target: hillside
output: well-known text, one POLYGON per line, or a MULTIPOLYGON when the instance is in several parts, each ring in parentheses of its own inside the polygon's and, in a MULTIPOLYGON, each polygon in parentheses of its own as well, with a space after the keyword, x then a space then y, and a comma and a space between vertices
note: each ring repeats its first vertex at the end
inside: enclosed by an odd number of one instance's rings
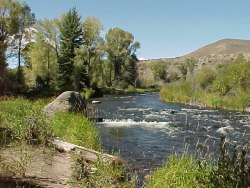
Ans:
MULTIPOLYGON (((242 53, 246 58, 250 59, 250 40, 232 39, 223 39, 216 42, 209 44, 194 51, 190 53, 179 57, 173 58, 165 58, 150 60, 140 61, 138 68, 138 74, 139 82, 147 85, 151 85, 155 82, 153 76, 150 66, 151 62, 156 61, 163 61, 168 63, 168 75, 171 75, 173 72, 179 74, 178 68, 177 68, 179 64, 183 63, 188 58, 194 58, 198 61, 198 65, 195 70, 197 70, 204 66, 208 66, 213 67, 218 64, 225 63, 229 63, 233 61, 239 53, 242 53)), ((162 83, 157 83, 160 84, 162 83)))
POLYGON ((231 39, 223 39, 211 44, 205 46, 189 54, 182 56, 185 57, 190 57, 201 58, 207 56, 214 56, 229 55, 239 53, 250 54, 250 40, 231 39))

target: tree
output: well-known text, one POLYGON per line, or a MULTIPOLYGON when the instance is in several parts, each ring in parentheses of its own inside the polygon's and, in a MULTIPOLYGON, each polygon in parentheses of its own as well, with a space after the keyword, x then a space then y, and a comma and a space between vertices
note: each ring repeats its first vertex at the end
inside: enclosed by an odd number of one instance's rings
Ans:
POLYGON ((113 73, 113 81, 116 83, 122 80, 123 79, 122 74, 122 73, 126 72, 126 65, 125 63, 127 60, 131 60, 131 57, 134 56, 136 51, 140 46, 139 42, 134 42, 134 36, 130 33, 119 28, 115 28, 109 30, 106 36, 106 42, 107 48, 106 46, 107 51, 108 59, 111 65, 110 67, 114 70, 110 70, 110 73, 113 73))
POLYGON ((39 67, 44 66, 46 67, 42 69, 46 72, 44 72, 38 71, 39 74, 34 74, 33 80, 39 77, 41 78, 42 83, 38 85, 43 85, 47 90, 54 89, 55 89, 55 82, 57 79, 57 72, 56 72, 58 56, 59 28, 59 22, 57 19, 51 20, 44 19, 46 20, 38 20, 35 25, 34 27, 36 30, 36 37, 35 44, 31 46, 33 47, 31 51, 32 53, 30 54, 31 58, 31 65, 32 69, 31 70, 35 71, 33 66, 36 66, 39 70, 39 67))
POLYGON ((26 76, 26 82, 28 86, 34 87, 37 89, 50 91, 50 90, 55 88, 55 83, 57 76, 57 55, 55 45, 53 41, 51 39, 53 33, 51 33, 53 26, 51 22, 47 20, 41 21, 41 20, 36 23, 35 29, 36 28, 40 28, 38 29, 35 35, 35 42, 29 47, 28 54, 26 54, 29 58, 28 62, 27 67, 25 70, 26 76))
POLYGON ((198 61, 194 58, 187 58, 186 61, 188 69, 189 69, 190 75, 192 75, 195 67, 198 63, 198 61))
POLYGON ((80 89, 84 86, 88 87, 94 82, 98 82, 97 77, 102 74, 101 73, 101 67, 100 69, 101 60, 105 52, 104 46, 104 42, 100 35, 103 28, 102 24, 100 22, 97 18, 93 17, 87 17, 84 22, 83 25, 83 44, 76 52, 75 63, 76 65, 75 78, 76 76, 75 83, 76 84, 78 89, 80 89))
POLYGON ((80 17, 78 13, 74 7, 73 9, 69 10, 62 18, 60 30, 60 47, 58 61, 58 86, 61 91, 68 90, 72 88, 73 82, 74 59, 75 57, 75 49, 79 47, 82 43, 82 31, 80 21, 80 17))
POLYGON ((21 86, 22 75, 21 66, 21 52, 24 47, 24 45, 23 43, 25 38, 26 40, 31 37, 29 36, 30 32, 29 32, 28 28, 33 25, 35 21, 35 17, 34 14, 32 14, 29 6, 25 3, 21 4, 16 8, 18 9, 16 13, 17 18, 18 22, 18 31, 15 36, 16 41, 17 40, 18 59, 18 63, 17 80, 20 88, 21 86))
POLYGON ((134 54, 132 54, 127 60, 124 67, 126 69, 123 72, 124 77, 123 75, 125 81, 129 84, 133 86, 136 86, 136 81, 138 74, 137 70, 138 70, 137 64, 139 61, 136 55, 134 54))
POLYGON ((166 78, 167 73, 166 71, 167 67, 167 63, 162 61, 155 61, 151 62, 151 63, 150 67, 153 73, 155 81, 156 80, 160 79, 165 80, 166 78))
POLYGON ((185 81, 186 79, 186 77, 188 72, 188 68, 187 63, 183 63, 179 65, 178 68, 182 75, 182 77, 185 81))
POLYGON ((17 26, 18 20, 16 16, 17 11, 17 7, 21 5, 17 2, 19 1, 9 0, 0 0, 0 92, 4 92, 4 85, 7 66, 5 54, 8 46, 8 42, 11 36, 17 33, 18 32, 18 28, 17 26))

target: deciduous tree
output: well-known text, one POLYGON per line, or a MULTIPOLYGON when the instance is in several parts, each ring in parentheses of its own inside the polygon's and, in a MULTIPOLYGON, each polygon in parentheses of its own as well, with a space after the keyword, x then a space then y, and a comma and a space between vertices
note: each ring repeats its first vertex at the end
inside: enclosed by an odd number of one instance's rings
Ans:
POLYGON ((106 36, 107 50, 108 59, 111 64, 110 68, 113 68, 113 80, 115 84, 116 84, 123 79, 122 74, 125 71, 127 71, 125 62, 128 60, 131 60, 131 57, 134 56, 136 51, 140 46, 139 42, 135 41, 134 43, 134 36, 130 33, 119 28, 114 28, 109 30, 106 36))

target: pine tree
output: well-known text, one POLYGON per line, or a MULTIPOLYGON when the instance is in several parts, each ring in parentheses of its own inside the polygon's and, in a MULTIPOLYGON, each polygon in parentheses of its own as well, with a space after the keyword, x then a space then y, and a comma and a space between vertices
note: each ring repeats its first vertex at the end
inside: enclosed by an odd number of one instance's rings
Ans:
POLYGON ((74 60, 75 54, 75 49, 79 47, 82 43, 82 37, 81 39, 82 32, 81 28, 80 17, 78 13, 75 8, 73 8, 63 16, 60 31, 61 35, 60 37, 61 41, 60 42, 60 46, 58 62, 58 86, 61 91, 70 90, 72 89, 73 81, 74 60))

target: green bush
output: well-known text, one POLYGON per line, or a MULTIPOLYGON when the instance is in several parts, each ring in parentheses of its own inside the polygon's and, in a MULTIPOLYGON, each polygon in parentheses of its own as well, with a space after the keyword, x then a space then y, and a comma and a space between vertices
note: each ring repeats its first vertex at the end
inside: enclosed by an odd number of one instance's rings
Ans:
POLYGON ((96 91, 91 88, 87 88, 86 90, 85 88, 85 92, 83 94, 84 97, 82 98, 88 99, 92 97, 94 94, 95 92, 96 91))
POLYGON ((216 76, 216 75, 215 71, 211 68, 206 67, 206 68, 201 69, 197 76, 197 80, 199 84, 199 86, 203 89, 205 89, 210 86, 213 81, 215 80, 216 76))
POLYGON ((159 80, 160 79, 165 80, 167 75, 166 68, 167 70, 167 63, 162 61, 152 61, 150 65, 150 67, 153 73, 154 77, 155 80, 159 80))

